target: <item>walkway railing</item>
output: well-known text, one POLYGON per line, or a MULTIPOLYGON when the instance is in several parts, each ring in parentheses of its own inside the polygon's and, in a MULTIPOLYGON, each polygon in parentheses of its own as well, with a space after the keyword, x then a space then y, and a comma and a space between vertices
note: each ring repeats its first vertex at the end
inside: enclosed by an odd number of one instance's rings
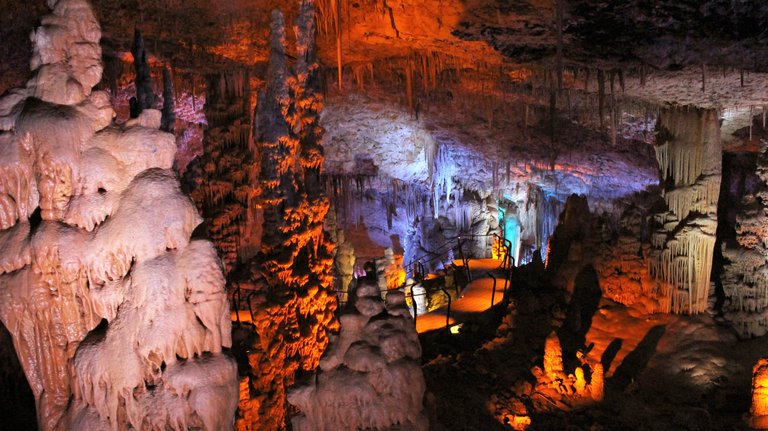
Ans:
MULTIPOLYGON (((491 307, 495 306, 495 297, 498 278, 493 272, 499 269, 504 270, 503 302, 508 302, 508 291, 512 270, 515 266, 515 260, 511 253, 512 242, 495 233, 484 235, 460 235, 449 239, 434 251, 421 257, 432 256, 424 262, 420 257, 413 260, 403 268, 417 268, 422 276, 426 276, 424 263, 430 263, 434 260, 443 257, 438 251, 443 251, 455 240, 468 285, 473 279, 469 265, 470 259, 464 254, 463 247, 466 238, 493 237, 499 240, 499 244, 503 251, 501 263, 498 268, 493 269, 481 274, 480 278, 489 277, 494 281, 490 301, 491 307)), ((239 286, 231 293, 231 303, 236 315, 236 321, 239 326, 243 324, 240 318, 241 302, 245 300, 252 323, 255 319, 252 304, 252 299, 260 291, 252 290, 243 299, 241 287, 239 286)), ((405 293, 406 288, 411 288, 420 283, 415 281, 411 283, 404 283, 396 289, 380 289, 380 294, 392 291, 402 291, 405 295, 406 299, 410 298, 413 313, 414 327, 418 318, 416 297, 426 297, 430 292, 425 291, 419 294, 405 293)), ((447 300, 445 330, 449 329, 451 318, 452 298, 444 285, 436 289, 443 293, 447 300)), ((347 292, 337 289, 333 289, 338 298, 341 294, 349 295, 356 290, 359 279, 354 279, 354 284, 347 292)), ((343 301, 339 297, 337 309, 339 313, 349 300, 343 301)), ((455 286, 457 297, 462 289, 457 282, 455 286)))
MULTIPOLYGON (((406 283, 395 289, 379 289, 379 294, 398 291, 402 291, 405 295, 406 300, 410 298, 411 302, 411 306, 413 313, 414 325, 415 327, 418 316, 417 311, 417 303, 414 297, 425 297, 425 304, 426 302, 426 298, 429 293, 425 289, 425 292, 417 294, 413 294, 413 292, 407 293, 404 290, 408 287, 412 288, 420 283, 415 282, 410 284, 406 283)), ((337 293, 337 297, 341 294, 346 294, 348 298, 352 294, 356 291, 358 279, 354 279, 355 286, 346 291, 335 289, 332 290, 337 293)), ((338 301, 337 313, 340 313, 345 306, 350 303, 349 298, 345 302, 340 299, 338 301)), ((446 295, 448 299, 448 315, 450 315, 451 303, 451 298, 445 288, 440 288, 446 295)))

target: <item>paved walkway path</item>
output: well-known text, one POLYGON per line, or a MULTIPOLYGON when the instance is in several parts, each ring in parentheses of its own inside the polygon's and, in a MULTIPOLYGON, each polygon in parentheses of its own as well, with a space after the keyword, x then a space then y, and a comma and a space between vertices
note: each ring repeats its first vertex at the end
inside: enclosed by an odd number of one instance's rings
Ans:
MULTIPOLYGON (((493 287, 493 279, 487 275, 489 271, 497 269, 502 261, 493 259, 469 259, 469 265, 473 280, 463 290, 460 298, 452 301, 449 323, 451 325, 463 322, 469 318, 474 317, 487 310, 491 307, 491 299, 493 287)), ((416 322, 417 332, 421 333, 446 327, 447 306, 417 317, 416 322)), ((504 280, 503 271, 499 270, 494 273, 498 278, 495 297, 495 303, 500 302, 503 298, 504 280)), ((235 323, 239 314, 242 323, 251 322, 249 310, 239 310, 239 312, 232 312, 232 319, 235 323)), ((462 261, 458 260, 454 264, 460 265, 462 261)))
MULTIPOLYGON (((469 265, 473 280, 464 289, 460 298, 452 301, 449 325, 465 322, 468 318, 476 316, 490 308, 493 286, 493 279, 487 275, 488 271, 497 269, 502 261, 493 259, 470 259, 469 265)), ((421 333, 446 327, 446 322, 447 306, 417 317, 416 322, 417 332, 421 333)), ((499 270, 494 273, 498 278, 495 297, 495 303, 501 302, 503 296, 504 282, 503 271, 499 270)), ((461 261, 455 261, 455 264, 461 264, 461 261)))

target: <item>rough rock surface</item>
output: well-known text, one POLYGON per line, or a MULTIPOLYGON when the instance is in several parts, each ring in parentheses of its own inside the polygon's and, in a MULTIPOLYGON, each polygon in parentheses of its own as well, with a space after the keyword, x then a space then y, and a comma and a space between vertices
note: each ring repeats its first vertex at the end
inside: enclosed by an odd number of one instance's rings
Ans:
POLYGON ((203 154, 188 165, 184 178, 190 186, 192 197, 206 222, 208 233, 224 261, 225 272, 228 276, 239 261, 246 261, 254 254, 253 249, 258 249, 260 234, 259 212, 253 204, 257 191, 258 166, 253 160, 251 128, 251 107, 248 74, 242 71, 234 71, 209 76, 205 101, 205 114, 209 127, 204 131, 203 154))

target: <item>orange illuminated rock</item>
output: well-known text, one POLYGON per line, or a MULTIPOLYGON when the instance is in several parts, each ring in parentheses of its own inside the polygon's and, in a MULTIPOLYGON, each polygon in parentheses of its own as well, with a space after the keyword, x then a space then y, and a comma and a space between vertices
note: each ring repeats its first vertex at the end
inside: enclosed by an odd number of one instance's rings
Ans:
POLYGON ((768 359, 763 358, 758 361, 753 368, 752 387, 752 402, 750 410, 751 417, 749 423, 751 428, 758 429, 768 429, 768 359))
POLYGON ((552 331, 547 338, 545 344, 544 362, 543 365, 545 374, 552 379, 556 378, 563 373, 562 350, 560 342, 556 332, 552 331))
POLYGON ((543 362, 543 369, 539 367, 533 367, 531 371, 537 381, 530 397, 536 411, 548 411, 553 409, 566 410, 600 401, 602 400, 604 391, 604 382, 603 369, 600 363, 590 363, 581 355, 576 355, 581 364, 575 368, 573 374, 567 374, 563 368, 562 351, 557 333, 553 332, 546 338, 543 362))
POLYGON ((259 254, 250 261, 251 274, 260 274, 264 281, 256 286, 262 302, 255 308, 253 321, 255 336, 247 355, 250 369, 240 371, 249 377, 248 400, 240 403, 250 409, 238 422, 238 429, 276 430, 285 428, 287 413, 286 389, 292 385, 298 371, 311 371, 317 367, 329 341, 329 332, 339 328, 334 314, 337 304, 333 290, 333 243, 323 229, 323 222, 331 204, 323 194, 320 172, 324 158, 321 144, 323 131, 318 122, 323 100, 318 91, 317 67, 314 50, 315 25, 312 1, 304 1, 296 20, 296 43, 298 60, 293 69, 289 71, 285 50, 286 35, 283 15, 277 10, 272 13, 271 51, 266 88, 260 95, 255 116, 254 141, 260 155, 259 201, 263 210, 263 235, 259 254))

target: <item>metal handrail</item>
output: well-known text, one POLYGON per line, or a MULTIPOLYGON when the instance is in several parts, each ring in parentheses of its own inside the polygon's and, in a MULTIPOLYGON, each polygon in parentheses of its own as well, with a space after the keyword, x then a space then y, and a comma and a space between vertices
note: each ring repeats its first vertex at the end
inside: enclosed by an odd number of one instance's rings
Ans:
POLYGON ((490 234, 464 234, 458 235, 454 237, 448 237, 444 243, 434 251, 425 253, 419 256, 412 258, 410 262, 403 264, 403 268, 407 270, 407 269, 411 267, 417 262, 421 260, 423 262, 430 262, 436 259, 441 257, 439 252, 443 250, 446 246, 451 245, 451 241, 461 241, 462 238, 472 238, 491 237, 499 234, 495 233, 490 234), (424 258, 431 256, 429 259, 424 260, 424 258))
POLYGON ((446 316, 446 324, 445 328, 447 331, 450 325, 451 304, 452 300, 450 295, 445 288, 441 288, 440 290, 446 295, 448 302, 446 316))
POLYGON ((493 233, 494 238, 498 238, 501 246, 503 246, 505 250, 500 267, 503 268, 509 268, 509 259, 512 259, 514 262, 514 256, 512 256, 511 251, 512 245, 511 241, 507 239, 496 233, 493 233))
POLYGON ((495 292, 497 283, 497 279, 495 275, 493 275, 489 270, 488 274, 493 280, 493 285, 491 299, 491 307, 493 307, 495 300, 495 292))
POLYGON ((234 306, 235 313, 238 326, 242 326, 242 323, 239 316, 240 293, 240 286, 238 285, 236 289, 233 291, 232 296, 232 303, 234 306), (236 294, 237 295, 237 299, 235 299, 236 294))
POLYGON ((466 258, 463 252, 463 241, 461 240, 461 236, 458 237, 459 243, 458 242, 459 249, 459 254, 462 261, 462 265, 465 271, 468 283, 469 282, 473 281, 472 280, 471 272, 469 268, 469 262, 468 258, 466 258))

